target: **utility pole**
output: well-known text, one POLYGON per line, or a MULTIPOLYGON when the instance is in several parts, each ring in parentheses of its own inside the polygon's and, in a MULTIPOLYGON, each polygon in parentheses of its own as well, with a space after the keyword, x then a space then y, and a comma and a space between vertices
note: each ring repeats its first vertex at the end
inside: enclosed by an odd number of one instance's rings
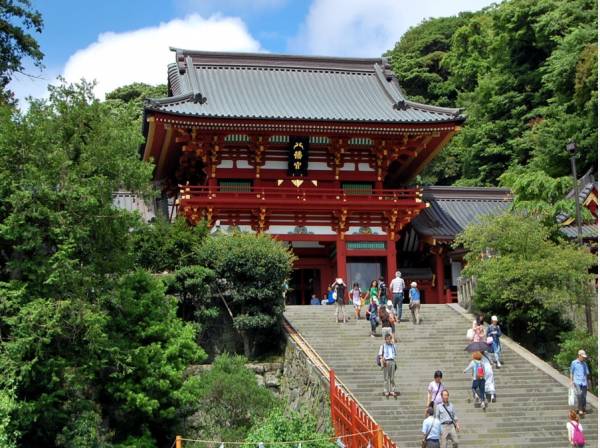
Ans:
MULTIPOLYGON (((570 141, 566 146, 567 152, 571 155, 570 159, 572 172, 574 183, 574 189, 576 209, 577 235, 577 239, 579 247, 583 247, 583 245, 581 215, 579 192, 579 185, 577 175, 576 165, 577 147, 574 141, 570 141)), ((593 335, 593 327, 591 307, 589 297, 586 297, 584 301, 586 325, 588 333, 593 335)))

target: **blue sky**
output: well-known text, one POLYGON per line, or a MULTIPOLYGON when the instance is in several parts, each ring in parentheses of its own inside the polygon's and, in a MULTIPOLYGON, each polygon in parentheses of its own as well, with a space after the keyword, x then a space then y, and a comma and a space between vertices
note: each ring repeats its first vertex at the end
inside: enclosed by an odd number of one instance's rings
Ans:
POLYGON ((29 72, 43 79, 32 79, 18 75, 11 85, 19 98, 44 96, 47 84, 60 75, 71 81, 95 79, 98 84, 96 92, 99 97, 118 86, 137 81, 155 84, 166 80, 166 64, 173 60, 173 54, 168 51, 169 45, 201 50, 228 51, 252 51, 343 56, 378 56, 393 45, 407 29, 425 18, 452 15, 464 10, 477 10, 490 4, 490 0, 347 0, 172 0, 168 1, 114 0, 97 1, 85 0, 34 0, 33 5, 41 12, 45 22, 43 31, 37 38, 45 55, 43 73, 31 68, 29 72))

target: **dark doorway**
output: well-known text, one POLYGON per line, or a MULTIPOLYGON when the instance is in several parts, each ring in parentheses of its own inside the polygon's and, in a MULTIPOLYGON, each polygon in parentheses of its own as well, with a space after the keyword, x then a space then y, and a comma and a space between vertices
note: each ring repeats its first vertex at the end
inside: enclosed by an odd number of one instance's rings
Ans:
POLYGON ((287 304, 291 305, 310 304, 311 297, 315 293, 320 299, 319 294, 321 288, 320 269, 295 269, 293 272, 289 287, 290 287, 291 291, 288 295, 287 304))

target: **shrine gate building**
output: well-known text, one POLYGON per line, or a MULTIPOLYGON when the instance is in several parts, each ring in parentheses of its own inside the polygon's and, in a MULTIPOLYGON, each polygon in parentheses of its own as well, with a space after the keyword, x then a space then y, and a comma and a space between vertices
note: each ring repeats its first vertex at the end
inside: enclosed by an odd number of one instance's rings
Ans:
MULTIPOLYGON (((174 49, 176 61, 168 66, 168 98, 148 100, 145 105, 143 158, 155 162, 155 177, 167 197, 176 198, 178 211, 194 224, 204 219, 210 227, 228 231, 265 232, 290 245, 297 258, 291 285, 294 291, 291 303, 308 303, 312 292, 321 297, 337 276, 350 284, 357 280, 365 289, 371 280, 383 274, 388 284, 397 269, 406 269, 403 278, 418 281, 426 303, 441 303, 452 299, 444 279, 452 268, 449 245, 453 238, 440 222, 453 219, 438 201, 463 201, 453 209, 459 215, 471 206, 502 210, 508 203, 506 190, 488 189, 419 188, 414 180, 458 130, 465 118, 455 109, 424 105, 407 100, 386 58, 369 59, 205 52, 174 49)), ((450 233, 460 231, 450 225, 450 233)))

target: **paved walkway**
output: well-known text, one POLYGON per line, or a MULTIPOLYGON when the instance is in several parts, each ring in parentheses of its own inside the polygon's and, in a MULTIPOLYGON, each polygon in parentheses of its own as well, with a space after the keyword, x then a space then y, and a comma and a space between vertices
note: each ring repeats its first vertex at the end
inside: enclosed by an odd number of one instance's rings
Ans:
MULTIPOLYGON (((399 448, 420 446, 420 430, 426 403, 426 388, 437 368, 444 372, 444 382, 449 389, 463 428, 460 435, 462 447, 506 448, 511 447, 541 447, 556 448, 566 446, 567 389, 560 381, 560 373, 553 371, 551 376, 533 362, 535 356, 526 357, 516 344, 504 344, 504 366, 495 372, 498 402, 491 404, 485 412, 468 401, 470 397, 470 379, 462 372, 469 360, 468 354, 463 350, 466 344, 465 334, 470 324, 459 308, 442 305, 422 305, 423 323, 418 327, 407 321, 400 322, 398 330, 398 368, 395 379, 401 395, 397 400, 382 397, 382 372, 375 364, 375 356, 383 339, 369 337, 370 325, 365 319, 336 325, 333 306, 287 306, 285 316, 321 356, 383 428, 396 442, 399 448)), ((597 409, 593 408, 591 414, 582 422, 588 442, 587 447, 597 447, 597 409)), ((409 312, 404 305, 405 320, 409 312)))

